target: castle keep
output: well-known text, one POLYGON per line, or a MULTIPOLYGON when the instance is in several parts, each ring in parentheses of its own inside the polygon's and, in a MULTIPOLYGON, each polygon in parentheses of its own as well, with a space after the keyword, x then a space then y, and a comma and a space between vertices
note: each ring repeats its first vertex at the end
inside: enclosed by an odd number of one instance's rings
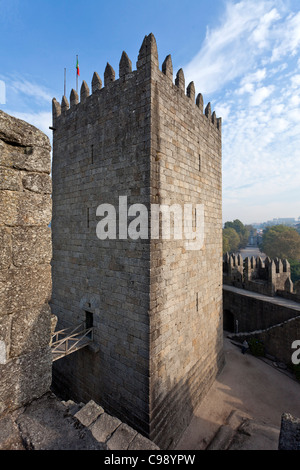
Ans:
POLYGON ((115 72, 108 63, 104 73, 104 88, 98 74, 94 73, 91 92, 84 81, 79 95, 72 89, 69 102, 64 95, 61 104, 53 100, 53 205, 52 231, 53 253, 52 268, 53 288, 51 306, 61 328, 75 326, 83 322, 94 329, 93 344, 54 363, 54 387, 67 397, 85 402, 92 399, 164 448, 174 446, 190 420, 193 411, 209 388, 223 363, 222 342, 222 243, 221 186, 221 119, 217 119, 209 104, 203 113, 203 99, 200 93, 196 99, 193 81, 186 87, 183 70, 179 69, 174 85, 171 56, 167 56, 160 71, 155 37, 151 33, 143 41, 134 72, 127 54, 123 52, 119 66, 119 78, 115 80, 115 72), (150 211, 151 204, 167 205, 202 204, 204 208, 204 244, 200 250, 187 250, 184 239, 129 238, 118 235, 115 239, 100 240, 95 233, 99 218, 96 214, 99 204, 112 204, 118 210, 120 196, 127 196, 127 205, 142 204, 150 211))

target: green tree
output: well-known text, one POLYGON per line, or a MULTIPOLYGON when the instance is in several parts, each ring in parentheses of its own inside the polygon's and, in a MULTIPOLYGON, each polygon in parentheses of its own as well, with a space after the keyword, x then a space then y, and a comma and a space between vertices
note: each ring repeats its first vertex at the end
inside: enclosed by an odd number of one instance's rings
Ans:
POLYGON ((293 282, 294 283, 300 280, 300 261, 295 260, 291 259, 289 259, 291 270, 291 278, 293 282))
POLYGON ((287 258, 287 259, 300 260, 300 235, 294 228, 282 225, 275 225, 277 226, 272 226, 265 229, 263 235, 262 239, 261 248, 264 253, 271 258, 277 257, 282 259, 287 258))
POLYGON ((262 242, 260 248, 265 254, 271 258, 275 258, 288 259, 291 266, 291 278, 293 282, 295 282, 300 279, 300 234, 292 227, 281 225, 272 226, 265 229, 262 238, 262 242))
POLYGON ((227 227, 223 229, 223 253, 230 252, 234 252, 238 250, 240 243, 240 238, 238 234, 234 228, 230 227, 227 227))
POLYGON ((239 219, 235 219, 233 222, 229 221, 225 222, 224 227, 224 229, 231 228, 235 230, 238 235, 240 240, 238 248, 243 248, 248 245, 248 241, 250 234, 249 226, 245 226, 239 219))

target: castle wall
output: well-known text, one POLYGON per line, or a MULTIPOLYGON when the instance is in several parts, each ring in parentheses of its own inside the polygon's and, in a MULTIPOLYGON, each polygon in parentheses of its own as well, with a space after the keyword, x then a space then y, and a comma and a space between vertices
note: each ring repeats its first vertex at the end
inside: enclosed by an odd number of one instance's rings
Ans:
POLYGON ((51 296, 51 235, 49 225, 51 218, 50 142, 47 136, 31 125, 0 111, 0 384, 0 413, 13 410, 37 398, 50 389, 51 379, 52 357, 49 345, 51 336, 51 314, 48 302, 51 296))
POLYGON ((248 340, 253 337, 262 342, 265 349, 265 353, 275 357, 276 361, 282 362, 289 366, 292 366, 292 355, 296 350, 291 347, 294 342, 299 340, 300 334, 300 316, 298 316, 282 322, 262 331, 256 330, 252 333, 229 336, 233 339, 242 343, 244 339, 248 340))
MULTIPOLYGON (((185 85, 184 72, 180 70, 176 78, 176 84, 172 83, 172 62, 168 55, 163 74, 154 62, 152 69, 151 152, 151 203, 173 205, 193 204, 193 219, 196 217, 195 210, 197 204, 204 205, 204 219, 202 223, 204 231, 204 242, 201 249, 189 250, 186 246, 186 239, 151 240, 150 362, 151 366, 150 401, 151 421, 150 436, 164 448, 172 447, 191 418, 193 411, 207 391, 222 364, 222 244, 221 169, 221 122, 211 115, 210 104, 203 113, 203 98, 199 94, 196 105, 194 84, 185 85)), ((196 224, 193 220, 193 230, 196 224)))
POLYGON ((297 301, 297 295, 293 291, 293 283, 291 279, 290 263, 285 259, 283 260, 276 258, 273 260, 267 257, 264 262, 260 257, 248 257, 243 260, 240 254, 238 255, 226 253, 223 257, 223 283, 269 296, 282 295, 286 295, 297 301))
POLYGON ((248 292, 243 293, 242 289, 240 292, 228 290, 224 284, 223 293, 223 310, 231 312, 234 318, 234 325, 238 320, 238 332, 248 332, 265 329, 281 322, 286 321, 299 315, 300 309, 300 305, 294 302, 290 302, 294 305, 294 309, 279 298, 277 303, 274 297, 269 299, 273 301, 269 301, 267 296, 260 298, 254 294, 252 295, 248 292))

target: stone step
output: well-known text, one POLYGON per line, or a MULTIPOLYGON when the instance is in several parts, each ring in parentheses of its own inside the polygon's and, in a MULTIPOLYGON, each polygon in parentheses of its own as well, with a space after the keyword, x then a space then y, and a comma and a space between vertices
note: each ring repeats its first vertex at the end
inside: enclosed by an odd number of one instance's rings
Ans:
POLYGON ((218 430, 214 436, 212 440, 207 447, 206 450, 227 450, 230 446, 235 436, 237 431, 240 427, 248 418, 247 416, 243 414, 238 410, 232 410, 228 416, 224 424, 220 426, 218 430))
POLYGON ((278 427, 276 427, 262 420, 258 420, 251 418, 247 415, 242 413, 238 410, 233 410, 229 415, 226 421, 218 430, 212 440, 207 447, 206 450, 272 450, 277 450, 277 444, 279 433, 278 427))
POLYGON ((71 400, 65 401, 60 400, 50 391, 40 398, 32 401, 29 405, 23 407, 8 415, 0 417, 0 450, 160 450, 154 443, 117 418, 105 412, 101 406, 90 400, 87 404, 77 403, 71 400))
POLYGON ((151 441, 126 424, 121 422, 118 418, 112 416, 104 411, 102 407, 91 400, 78 411, 76 413, 74 417, 79 420, 81 424, 88 428, 91 432, 93 436, 97 441, 105 444, 109 450, 159 450, 159 447, 151 441))

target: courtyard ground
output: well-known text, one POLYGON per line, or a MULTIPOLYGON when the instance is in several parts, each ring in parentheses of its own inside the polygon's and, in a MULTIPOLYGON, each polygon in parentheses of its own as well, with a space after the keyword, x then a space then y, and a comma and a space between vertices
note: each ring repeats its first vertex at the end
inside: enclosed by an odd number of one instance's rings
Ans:
POLYGON ((190 424, 184 433, 176 448, 178 450, 228 449, 237 450, 277 450, 279 437, 282 414, 286 412, 300 418, 300 383, 291 376, 287 375, 286 371, 276 368, 270 360, 268 364, 262 360, 247 353, 243 355, 240 348, 231 342, 224 331, 224 343, 225 365, 208 393, 194 414, 190 424))

